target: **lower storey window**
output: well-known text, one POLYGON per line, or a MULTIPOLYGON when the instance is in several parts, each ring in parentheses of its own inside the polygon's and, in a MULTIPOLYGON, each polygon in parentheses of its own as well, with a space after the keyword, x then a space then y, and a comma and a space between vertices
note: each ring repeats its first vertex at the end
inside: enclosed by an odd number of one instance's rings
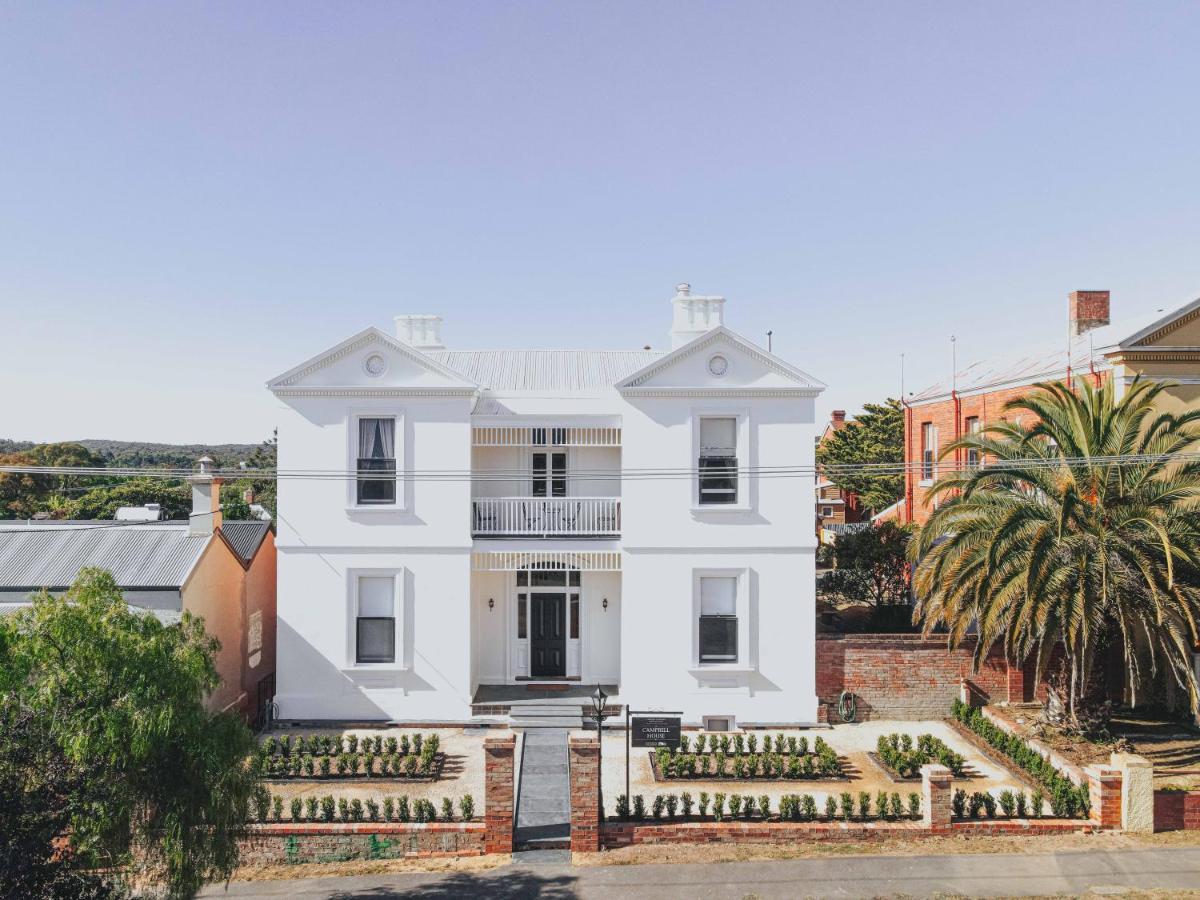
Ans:
POLYGON ((359 576, 357 586, 357 599, 355 645, 355 658, 357 663, 394 663, 396 658, 395 649, 395 579, 391 576, 359 576))
POLYGON ((733 576, 700 577, 699 660, 700 664, 725 664, 738 662, 738 621, 736 613, 737 578, 733 576))

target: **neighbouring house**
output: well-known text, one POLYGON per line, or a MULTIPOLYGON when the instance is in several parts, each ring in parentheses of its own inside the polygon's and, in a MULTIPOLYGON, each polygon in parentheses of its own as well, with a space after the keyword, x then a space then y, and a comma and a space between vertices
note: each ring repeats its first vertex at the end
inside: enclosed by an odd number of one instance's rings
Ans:
MULTIPOLYGON (((818 468, 815 490, 816 533, 820 544, 834 543, 838 535, 849 529, 845 526, 860 527, 867 515, 860 505, 857 495, 853 492, 844 490, 828 479, 818 468)), ((818 447, 834 433, 847 426, 845 410, 834 410, 829 421, 817 442, 818 447)))
POLYGON ((764 468, 812 466, 816 432, 814 402, 822 383, 724 326, 724 298, 696 295, 683 283, 672 297, 671 350, 447 350, 438 316, 398 315, 395 336, 372 327, 353 335, 269 382, 282 408, 278 444, 280 471, 325 473, 325 477, 280 478, 278 712, 284 720, 467 721, 516 713, 510 703, 531 693, 579 699, 597 683, 632 707, 682 711, 686 721, 720 729, 751 723, 817 722, 814 625, 814 535, 797 520, 812 498, 804 477, 756 477, 764 468))
POLYGON ((1111 323, 1109 291, 1076 291, 1069 295, 1067 331, 1063 339, 1040 348, 1024 348, 1007 360, 978 361, 960 370, 950 379, 908 397, 904 402, 906 482, 904 499, 875 518, 923 524, 932 512, 928 493, 943 466, 975 464, 969 453, 960 450, 949 460, 939 461, 940 450, 960 437, 1006 417, 1002 407, 1009 401, 1027 394, 1035 383, 1084 377, 1099 383, 1112 378, 1119 390, 1137 377, 1175 383, 1163 393, 1160 405, 1171 412, 1195 407, 1200 401, 1200 298, 1169 312, 1161 309, 1111 323))
POLYGON ((223 521, 219 506, 220 478, 211 474, 207 459, 192 479, 193 511, 187 521, 157 520, 157 510, 140 517, 128 512, 118 521, 0 521, 0 611, 9 612, 29 603, 29 595, 44 588, 55 594, 66 591, 82 568, 99 567, 112 573, 130 608, 154 615, 167 624, 178 622, 185 611, 203 618, 206 630, 221 642, 215 663, 222 680, 207 702, 212 709, 234 709, 253 719, 273 693, 275 665, 276 554, 274 528, 268 521, 223 521))

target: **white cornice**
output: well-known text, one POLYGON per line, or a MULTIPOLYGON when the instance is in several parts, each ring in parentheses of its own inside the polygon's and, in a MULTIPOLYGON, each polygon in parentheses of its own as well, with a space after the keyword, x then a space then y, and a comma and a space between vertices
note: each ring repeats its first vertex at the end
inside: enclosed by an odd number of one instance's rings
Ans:
POLYGON ((682 387, 631 387, 621 389, 621 394, 628 397, 657 398, 810 398, 818 396, 821 392, 822 388, 704 388, 682 387))
MULTIPOLYGON (((469 389, 472 393, 478 390, 478 386, 466 379, 459 373, 432 359, 414 348, 374 327, 370 327, 268 382, 268 388, 277 394, 281 393, 281 388, 291 387, 309 375, 331 365, 344 357, 373 344, 381 344, 428 371, 452 381, 455 389, 469 389)), ((372 389, 373 394, 380 389, 372 389)))
POLYGON ((453 397, 474 398, 477 392, 474 388, 446 387, 430 387, 422 388, 408 387, 332 386, 330 387, 279 387, 271 389, 275 395, 281 397, 401 397, 420 398, 424 397, 437 398, 453 397))
MULTIPOLYGON (((825 385, 806 373, 787 363, 778 357, 763 350, 725 326, 719 326, 655 361, 617 383, 616 389, 622 393, 641 387, 645 382, 679 362, 719 342, 730 344, 772 372, 800 383, 808 393, 803 396, 814 396, 822 391, 825 385)), ((735 395, 725 391, 721 391, 720 396, 735 395)), ((753 393, 745 396, 759 396, 753 393)))

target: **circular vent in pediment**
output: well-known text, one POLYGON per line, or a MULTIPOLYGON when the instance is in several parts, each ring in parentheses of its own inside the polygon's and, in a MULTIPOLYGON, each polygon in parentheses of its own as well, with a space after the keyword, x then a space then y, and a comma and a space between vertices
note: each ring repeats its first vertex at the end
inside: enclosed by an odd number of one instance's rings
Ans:
POLYGON ((373 353, 366 357, 363 363, 363 368, 367 375, 374 377, 381 377, 387 370, 388 366, 385 357, 377 353, 373 353))
POLYGON ((717 377, 723 377, 728 372, 729 364, 728 359, 722 355, 718 354, 711 357, 708 362, 708 369, 711 374, 717 377))

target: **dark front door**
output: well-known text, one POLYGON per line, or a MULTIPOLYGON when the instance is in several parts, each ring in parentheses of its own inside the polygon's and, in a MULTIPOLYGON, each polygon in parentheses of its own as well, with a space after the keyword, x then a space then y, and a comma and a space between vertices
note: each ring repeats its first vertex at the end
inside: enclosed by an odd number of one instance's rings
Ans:
POLYGON ((531 616, 531 676, 565 676, 566 625, 565 620, 566 595, 562 593, 533 593, 530 598, 531 616))

